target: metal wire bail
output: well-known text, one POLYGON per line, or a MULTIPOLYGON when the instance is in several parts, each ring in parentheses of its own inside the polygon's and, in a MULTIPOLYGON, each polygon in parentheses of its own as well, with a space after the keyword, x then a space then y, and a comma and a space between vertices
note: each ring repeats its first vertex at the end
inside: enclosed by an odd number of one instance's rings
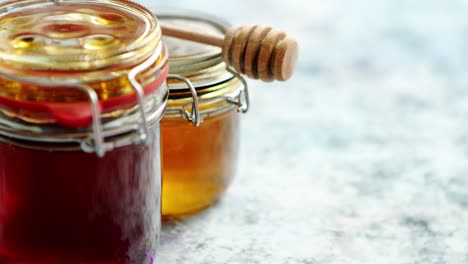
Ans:
POLYGON ((100 114, 98 109, 99 99, 97 94, 94 89, 86 85, 82 84, 75 87, 82 90, 88 95, 91 105, 90 103, 92 118, 92 126, 93 130, 92 143, 88 140, 82 141, 81 148, 85 151, 88 146, 88 150, 90 145, 86 146, 87 143, 94 145, 94 150, 99 158, 105 156, 106 150, 104 140, 103 130, 102 125, 100 118, 100 114))
POLYGON ((140 142, 146 145, 148 144, 149 127, 144 106, 144 90, 142 86, 136 79, 137 75, 141 73, 155 63, 159 57, 162 47, 160 44, 158 48, 148 60, 132 69, 128 74, 128 78, 134 90, 136 95, 140 113, 141 117, 141 121, 140 121, 138 130, 140 142))
POLYGON ((167 79, 175 79, 181 81, 183 81, 189 88, 191 92, 193 100, 192 105, 192 110, 190 115, 188 115, 186 111, 182 111, 186 119, 192 122, 195 127, 198 127, 202 121, 199 108, 199 102, 197 93, 196 89, 189 79, 179 75, 169 74, 167 79))
MULTIPOLYGON (((133 142, 148 145, 149 126, 147 116, 144 105, 144 90, 141 84, 135 79, 138 75, 153 65, 160 56, 163 46, 160 44, 151 57, 141 64, 130 70, 128 74, 128 78, 132 87, 135 91, 135 93, 141 118, 138 125, 138 138, 133 142)), ((99 102, 96 92, 92 89, 86 86, 82 85, 83 87, 87 87, 86 91, 88 92, 93 109, 92 113, 93 123, 93 144, 88 140, 82 141, 81 146, 82 150, 86 152, 91 152, 94 150, 99 157, 103 157, 107 150, 111 150, 115 147, 109 143, 106 147, 103 133, 103 129, 97 109, 99 102), (94 148, 92 147, 94 142, 94 148)))
POLYGON ((250 100, 249 89, 248 84, 244 77, 240 74, 234 69, 230 67, 225 68, 236 77, 236 78, 240 80, 243 86, 241 90, 239 95, 239 99, 237 101, 235 98, 227 97, 226 98, 229 102, 234 104, 238 106, 238 112, 245 113, 247 113, 249 109, 250 105, 250 100))

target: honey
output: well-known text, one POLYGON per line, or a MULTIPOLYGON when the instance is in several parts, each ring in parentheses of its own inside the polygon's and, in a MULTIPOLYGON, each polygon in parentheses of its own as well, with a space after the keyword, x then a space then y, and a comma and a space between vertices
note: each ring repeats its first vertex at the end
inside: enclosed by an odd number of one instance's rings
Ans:
MULTIPOLYGON (((248 96, 246 83, 240 75, 228 68, 221 59, 221 49, 205 45, 167 37, 163 39, 168 47, 170 55, 169 60, 171 71, 168 81, 170 91, 167 112, 161 123, 163 179, 162 204, 163 217, 167 219, 192 214, 212 205, 220 198, 231 182, 236 172, 239 140, 239 112, 246 112, 248 105, 248 96), (198 107, 200 120, 197 122, 193 112, 195 102, 198 107), (191 82, 194 86, 191 93, 190 87, 183 82, 184 79, 191 82), (186 121, 191 121, 195 126, 186 121)), ((170 24, 181 26, 185 28, 222 35, 226 28, 226 24, 203 17, 173 13, 169 14, 158 14, 161 25, 170 24)))
POLYGON ((198 128, 186 122, 163 120, 161 124, 162 128, 162 142, 163 148, 162 152, 163 172, 163 196, 162 200, 163 216, 178 216, 196 212, 214 203, 226 189, 234 176, 236 170, 238 151, 239 115, 236 110, 233 110, 205 118, 198 128))
POLYGON ((0 194, 0 225, 2 229, 0 236, 0 260, 2 264, 31 263, 59 264, 64 263, 142 263, 148 258, 147 252, 156 252, 160 214, 159 199, 159 151, 156 127, 152 127, 148 147, 137 145, 129 145, 109 152, 103 158, 78 151, 51 151, 37 150, 0 142, 0 183, 2 187, 0 194))

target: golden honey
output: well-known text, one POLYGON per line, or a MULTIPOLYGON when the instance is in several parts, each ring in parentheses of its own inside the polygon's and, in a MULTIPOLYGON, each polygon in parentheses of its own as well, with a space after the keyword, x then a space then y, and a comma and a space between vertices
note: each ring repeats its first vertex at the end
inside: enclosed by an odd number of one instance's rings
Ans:
POLYGON ((162 121, 163 167, 163 215, 182 215, 198 211, 214 203, 226 189, 235 173, 238 150, 238 136, 239 116, 235 110, 212 117, 206 118, 198 128, 186 123, 182 123, 166 121, 162 121))

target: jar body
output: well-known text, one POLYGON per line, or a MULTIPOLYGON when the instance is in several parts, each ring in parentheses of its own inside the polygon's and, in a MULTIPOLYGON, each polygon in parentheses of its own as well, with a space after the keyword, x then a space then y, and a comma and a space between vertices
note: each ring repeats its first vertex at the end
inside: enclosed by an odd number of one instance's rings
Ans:
POLYGON ((161 166, 160 161, 160 121, 166 108, 168 96, 166 81, 169 70, 167 63, 167 49, 161 38, 161 29, 156 17, 144 7, 130 1, 120 0, 96 1, 68 0, 64 1, 25 0, 0 2, 0 36, 10 41, 0 42, 0 156, 0 264, 133 264, 152 263, 159 237, 160 223, 161 166))
POLYGON ((199 127, 195 127, 182 118, 176 119, 164 118, 161 123, 162 137, 163 188, 162 197, 162 216, 167 218, 195 213, 211 205, 218 200, 227 188, 236 172, 239 144, 239 134, 240 116, 235 108, 229 111, 204 118, 199 127))
POLYGON ((49 264, 68 263, 119 264, 148 263, 156 249, 159 237, 160 223, 160 151, 159 124, 153 124, 150 128, 148 145, 130 145, 114 149, 101 158, 94 154, 85 153, 80 150, 72 151, 37 150, 0 141, 0 262, 5 264, 22 263, 45 263, 49 264))
POLYGON ((190 99, 177 99, 178 91, 170 90, 167 112, 161 122, 163 178, 162 199, 162 214, 165 219, 192 214, 210 206, 218 200, 228 187, 236 172, 239 146, 240 112, 246 97, 245 88, 239 79, 234 78, 217 86, 207 87, 208 93, 203 90, 198 91, 199 108, 202 121, 197 128, 181 116, 177 110, 184 109, 189 111, 190 99))

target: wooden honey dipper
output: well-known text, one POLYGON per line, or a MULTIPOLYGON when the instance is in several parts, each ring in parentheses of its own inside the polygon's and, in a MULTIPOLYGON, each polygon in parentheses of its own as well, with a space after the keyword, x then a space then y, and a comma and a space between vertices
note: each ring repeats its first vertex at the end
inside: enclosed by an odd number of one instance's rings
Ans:
POLYGON ((268 26, 253 25, 230 28, 227 32, 224 38, 203 33, 190 31, 173 26, 165 25, 161 25, 162 31, 164 35, 220 47, 222 48, 222 52, 223 60, 239 72, 245 74, 251 78, 270 82, 274 80, 285 81, 292 76, 297 65, 299 52, 298 44, 296 40, 285 33, 281 31, 268 26))

